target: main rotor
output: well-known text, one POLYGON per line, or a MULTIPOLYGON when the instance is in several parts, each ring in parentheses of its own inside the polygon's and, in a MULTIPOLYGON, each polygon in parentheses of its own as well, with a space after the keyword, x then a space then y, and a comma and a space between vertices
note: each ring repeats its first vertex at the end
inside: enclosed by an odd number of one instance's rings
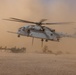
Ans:
POLYGON ((27 23, 34 24, 39 26, 46 25, 54 25, 65 24, 69 24, 73 22, 61 22, 49 23, 43 23, 48 19, 43 19, 38 22, 29 21, 16 18, 10 17, 12 18, 6 19, 2 19, 5 20, 18 22, 27 23))

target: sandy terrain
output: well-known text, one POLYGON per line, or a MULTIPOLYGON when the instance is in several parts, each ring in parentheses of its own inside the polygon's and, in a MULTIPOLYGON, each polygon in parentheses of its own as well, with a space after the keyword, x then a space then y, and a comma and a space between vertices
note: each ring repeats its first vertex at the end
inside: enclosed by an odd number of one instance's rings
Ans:
POLYGON ((45 54, 28 53, 20 53, 22 54, 18 53, 17 54, 13 53, 6 53, 0 52, 0 75, 76 75, 76 55, 70 55, 72 54, 64 55, 59 55, 45 54))

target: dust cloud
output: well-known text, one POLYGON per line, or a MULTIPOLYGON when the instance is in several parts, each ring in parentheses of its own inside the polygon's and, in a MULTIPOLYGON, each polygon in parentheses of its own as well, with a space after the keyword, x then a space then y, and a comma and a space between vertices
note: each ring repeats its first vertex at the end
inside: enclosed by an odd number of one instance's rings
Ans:
MULTIPOLYGON (((18 38, 17 35, 7 33, 7 31, 14 31, 16 32, 19 27, 26 25, 29 25, 27 24, 21 23, 11 22, 1 20, 4 18, 14 17, 23 19, 28 20, 34 21, 38 21, 44 18, 49 20, 46 22, 70 22, 68 21, 72 22, 76 22, 76 7, 75 9, 76 5, 76 1, 74 0, 70 1, 72 0, 66 0, 68 1, 64 0, 0 0, 0 45, 3 46, 7 46, 11 47, 12 46, 23 47, 25 46, 28 50, 28 52, 32 52, 36 50, 41 50, 41 41, 36 39, 35 40, 33 47, 31 44, 32 40, 31 38, 24 37, 18 38), (28 46, 29 44, 29 48, 28 46)), ((59 43, 55 42, 53 42, 49 41, 48 43, 44 43, 44 45, 46 45, 52 50, 56 50, 69 51, 73 53, 76 53, 76 39, 63 38, 59 43)), ((53 26, 46 26, 54 29, 57 29, 55 30, 59 32, 70 33, 74 33, 76 30, 73 29, 76 28, 75 24, 70 24, 72 25, 65 25, 61 26, 63 25, 53 26)))

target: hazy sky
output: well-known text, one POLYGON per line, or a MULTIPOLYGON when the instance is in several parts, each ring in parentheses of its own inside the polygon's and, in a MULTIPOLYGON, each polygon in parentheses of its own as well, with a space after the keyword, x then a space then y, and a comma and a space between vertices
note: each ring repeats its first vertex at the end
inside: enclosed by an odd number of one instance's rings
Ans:
MULTIPOLYGON (((67 21, 65 22, 69 21, 76 22, 76 0, 0 0, 0 21, 1 19, 0 24, 0 35, 1 33, 0 40, 0 45, 9 46, 15 46, 15 45, 20 47, 24 46, 28 48, 27 46, 30 45, 31 45, 31 40, 31 38, 22 37, 19 39, 18 40, 17 35, 7 33, 6 31, 17 31, 18 28, 25 25, 29 25, 27 24, 21 23, 11 22, 3 21, 2 19, 4 18, 15 17, 28 20, 35 21, 40 21, 38 20, 45 18, 49 20, 46 22, 62 22, 67 21)), ((45 43, 45 45, 48 45, 50 49, 59 50, 62 48, 65 48, 62 50, 70 50, 71 52, 72 48, 74 51, 76 48, 76 39, 71 39, 65 38, 67 39, 62 39, 60 43, 51 42, 51 40, 49 43, 45 43)), ((50 28, 56 29, 56 31, 63 32, 72 33, 70 32, 75 32, 76 30, 73 29, 76 28, 76 26, 74 25, 64 25, 62 26, 50 26, 50 28)), ((38 41, 35 39, 35 44, 36 44, 35 47, 33 47, 29 46, 31 47, 28 49, 32 49, 31 48, 35 50, 35 49, 39 50, 37 49, 40 49, 41 45, 40 47, 41 43, 39 39, 38 41), (38 42, 38 43, 37 45, 36 42, 38 42), (35 48, 36 46, 37 48, 35 48)))

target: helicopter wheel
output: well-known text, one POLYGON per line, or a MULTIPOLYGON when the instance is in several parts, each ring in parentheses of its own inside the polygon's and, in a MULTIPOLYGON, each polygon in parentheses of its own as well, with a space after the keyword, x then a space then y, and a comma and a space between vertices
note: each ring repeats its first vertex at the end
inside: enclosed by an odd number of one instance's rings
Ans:
POLYGON ((20 35, 17 36, 20 37, 20 35))
POLYGON ((48 42, 47 38, 45 41, 48 42))
POLYGON ((42 42, 45 40, 41 39, 42 42))
POLYGON ((57 38, 58 43, 59 42, 59 38, 57 38))

